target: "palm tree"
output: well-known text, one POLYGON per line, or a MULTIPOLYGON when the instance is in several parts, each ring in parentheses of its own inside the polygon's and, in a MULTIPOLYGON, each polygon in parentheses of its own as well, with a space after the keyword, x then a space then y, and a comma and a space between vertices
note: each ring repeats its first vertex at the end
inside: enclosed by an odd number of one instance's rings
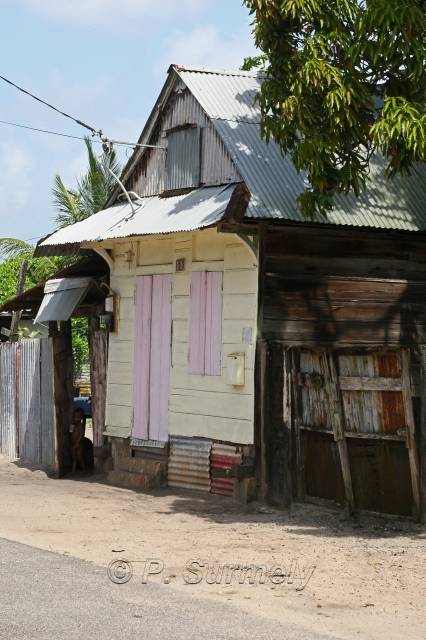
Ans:
POLYGON ((77 189, 68 189, 64 184, 60 176, 56 175, 52 191, 54 203, 59 212, 56 218, 57 228, 61 228, 82 220, 101 210, 104 206, 111 191, 116 185, 116 180, 113 174, 120 174, 120 167, 114 149, 107 153, 104 150, 98 158, 95 154, 90 139, 86 137, 85 142, 88 154, 88 169, 85 175, 77 182, 77 189))

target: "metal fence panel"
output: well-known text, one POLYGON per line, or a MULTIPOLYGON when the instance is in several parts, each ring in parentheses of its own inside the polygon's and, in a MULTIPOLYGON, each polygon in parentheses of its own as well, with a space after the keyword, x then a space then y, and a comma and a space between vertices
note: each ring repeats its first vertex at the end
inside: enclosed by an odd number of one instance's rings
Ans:
POLYGON ((19 345, 19 387, 18 391, 19 397, 18 403, 19 411, 19 457, 35 465, 41 464, 41 440, 40 435, 41 431, 40 382, 40 339, 23 340, 19 345))
POLYGON ((13 458, 18 457, 31 464, 53 469, 56 469, 56 427, 55 416, 52 339, 46 338, 36 338, 15 343, 5 343, 0 345, 0 453, 13 458))
POLYGON ((0 345, 0 453, 13 458, 17 457, 16 428, 16 359, 17 345, 13 343, 5 343, 0 345))

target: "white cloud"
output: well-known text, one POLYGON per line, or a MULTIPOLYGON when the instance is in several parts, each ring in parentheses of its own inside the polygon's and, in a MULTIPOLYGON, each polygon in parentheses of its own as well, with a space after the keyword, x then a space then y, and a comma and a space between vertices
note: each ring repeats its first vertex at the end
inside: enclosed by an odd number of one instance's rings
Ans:
POLYGON ((188 32, 179 31, 168 37, 164 52, 159 63, 159 70, 166 69, 171 63, 192 66, 197 66, 222 69, 239 69, 245 57, 256 52, 247 26, 233 33, 225 33, 213 25, 200 25, 188 32))
POLYGON ((31 175, 33 167, 33 162, 30 154, 26 148, 10 140, 3 140, 0 144, 0 215, 1 225, 3 228, 3 222, 8 217, 12 218, 16 213, 30 202, 31 190, 31 175))
POLYGON ((212 4, 212 0, 162 0, 160 5, 152 0, 22 0, 22 3, 34 11, 48 18, 64 21, 84 23, 91 27, 100 26, 111 28, 115 30, 126 29, 132 26, 139 29, 142 37, 145 26, 143 20, 152 19, 161 22, 170 21, 178 17, 198 15, 204 11, 206 7, 212 4))

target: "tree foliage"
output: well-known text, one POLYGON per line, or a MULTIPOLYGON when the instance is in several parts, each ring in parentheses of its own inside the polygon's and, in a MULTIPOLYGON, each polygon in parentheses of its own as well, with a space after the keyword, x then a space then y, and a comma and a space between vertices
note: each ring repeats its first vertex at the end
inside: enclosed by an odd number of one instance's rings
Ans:
POLYGON ((258 68, 266 75, 259 96, 263 137, 275 139, 284 153, 290 153, 297 170, 305 172, 310 185, 298 200, 304 215, 311 218, 330 209, 336 192, 353 192, 357 195, 365 188, 372 154, 380 151, 388 160, 387 172, 390 177, 396 173, 409 174, 415 162, 426 160, 426 115, 424 109, 426 101, 426 0, 243 0, 253 16, 255 42, 262 55, 245 60, 244 69, 258 68))

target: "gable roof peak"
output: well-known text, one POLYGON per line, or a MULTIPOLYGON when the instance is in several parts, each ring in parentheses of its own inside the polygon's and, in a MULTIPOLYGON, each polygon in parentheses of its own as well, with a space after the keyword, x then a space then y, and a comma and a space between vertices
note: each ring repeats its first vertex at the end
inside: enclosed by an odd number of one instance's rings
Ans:
POLYGON ((263 74, 260 72, 254 72, 239 70, 219 69, 215 69, 203 67, 195 67, 178 64, 171 64, 168 70, 168 74, 172 71, 176 71, 178 73, 186 72, 191 73, 199 73, 216 75, 227 76, 242 77, 257 78, 262 77, 263 74))

